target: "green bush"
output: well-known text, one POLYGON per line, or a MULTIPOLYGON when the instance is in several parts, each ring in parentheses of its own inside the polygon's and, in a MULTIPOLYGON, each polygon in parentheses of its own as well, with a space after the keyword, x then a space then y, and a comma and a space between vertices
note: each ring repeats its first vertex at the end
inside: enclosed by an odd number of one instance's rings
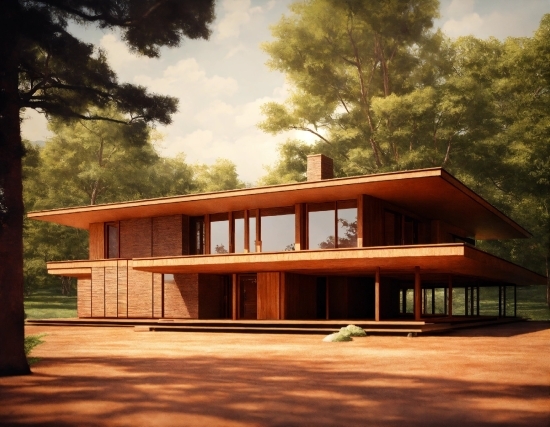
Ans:
POLYGON ((348 336, 355 337, 363 337, 367 335, 363 328, 353 325, 349 325, 341 328, 340 331, 341 334, 347 334, 348 336))
POLYGON ((35 347, 44 342, 42 339, 46 334, 41 334, 39 335, 30 335, 25 337, 24 342, 24 349, 29 365, 31 365, 39 361, 39 358, 29 357, 31 352, 35 347))
POLYGON ((325 342, 341 342, 352 341, 352 339, 350 335, 346 333, 336 332, 327 336, 322 340, 325 342))

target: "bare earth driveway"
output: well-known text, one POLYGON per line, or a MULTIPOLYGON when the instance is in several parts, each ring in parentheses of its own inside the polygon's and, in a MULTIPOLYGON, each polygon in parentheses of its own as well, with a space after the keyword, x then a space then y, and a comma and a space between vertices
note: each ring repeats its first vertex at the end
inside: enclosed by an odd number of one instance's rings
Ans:
POLYGON ((419 337, 371 336, 344 343, 322 343, 322 336, 157 332, 136 332, 131 328, 95 327, 27 326, 28 334, 46 333, 45 343, 35 348, 33 355, 42 359, 33 368, 33 376, 0 378, 0 424, 14 426, 34 425, 61 426, 438 426, 550 426, 550 322, 525 322, 489 328, 474 329, 443 336, 419 337))

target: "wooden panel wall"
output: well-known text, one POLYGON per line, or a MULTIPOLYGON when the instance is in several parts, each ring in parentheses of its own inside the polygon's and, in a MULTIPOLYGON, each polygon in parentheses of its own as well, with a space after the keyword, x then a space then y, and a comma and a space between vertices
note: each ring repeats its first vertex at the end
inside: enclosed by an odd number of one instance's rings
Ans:
POLYGON ((374 278, 360 277, 347 277, 348 295, 348 319, 374 319, 374 278))
POLYGON ((228 290, 228 276, 208 274, 199 274, 198 301, 198 317, 201 319, 223 319, 228 317, 228 309, 231 305, 231 299, 228 290))
POLYGON ((158 318, 163 318, 163 300, 164 296, 163 289, 163 279, 162 274, 154 273, 153 276, 153 317, 158 318))
POLYGON ((464 237, 469 237, 469 233, 457 227, 451 225, 440 220, 432 220, 431 223, 430 235, 431 235, 431 243, 451 243, 454 241, 453 234, 457 236, 464 237))
POLYGON ((91 279, 79 278, 77 282, 77 316, 80 318, 88 317, 92 317, 91 306, 91 279))
POLYGON ((284 273, 284 302, 285 306, 284 310, 285 316, 284 318, 289 320, 294 319, 315 319, 317 314, 316 285, 316 278, 313 276, 284 273))
POLYGON ((275 320, 279 319, 280 305, 280 278, 282 273, 276 272, 259 272, 257 275, 257 318, 262 319, 275 320))
POLYGON ((103 267, 92 267, 92 277, 91 282, 92 286, 91 299, 91 307, 92 317, 105 317, 105 276, 105 272, 103 267))
POLYGON ((117 263, 118 270, 117 273, 118 277, 117 284, 117 316, 123 318, 128 317, 128 307, 127 309, 128 301, 128 260, 119 260, 117 263))
POLYGON ((98 259, 105 259, 105 240, 104 223, 92 223, 89 227, 89 259, 93 260, 98 259))
MULTIPOLYGON (((384 245, 384 212, 382 200, 369 196, 364 195, 359 198, 358 203, 362 204, 362 227, 359 227, 359 232, 362 232, 362 237, 359 233, 359 238, 362 238, 362 247, 380 246, 384 245)), ((358 215, 359 213, 360 209, 358 209, 358 215)))
POLYGON ((117 317, 118 311, 118 297, 117 295, 118 291, 117 287, 118 277, 117 266, 108 266, 104 268, 105 297, 105 317, 117 317))
POLYGON ((199 295, 198 286, 198 274, 174 274, 175 284, 171 284, 165 283, 164 288, 164 318, 198 318, 198 299, 199 295))
POLYGON ((152 308, 153 304, 153 273, 139 271, 129 268, 128 271, 128 318, 152 318, 153 316, 152 308))
POLYGON ((182 215, 173 215, 175 216, 158 217, 152 218, 152 256, 161 256, 182 255, 183 242, 182 223, 182 215))
MULTIPOLYGON (((380 320, 389 320, 398 318, 400 311, 400 298, 399 291, 401 283, 400 281, 382 277, 381 279, 380 292, 380 320)), ((415 282, 412 279, 411 282, 415 282)))
POLYGON ((143 257, 150 257, 152 254, 152 218, 142 218, 138 219, 133 219, 124 221, 120 221, 120 257, 128 259, 143 257))

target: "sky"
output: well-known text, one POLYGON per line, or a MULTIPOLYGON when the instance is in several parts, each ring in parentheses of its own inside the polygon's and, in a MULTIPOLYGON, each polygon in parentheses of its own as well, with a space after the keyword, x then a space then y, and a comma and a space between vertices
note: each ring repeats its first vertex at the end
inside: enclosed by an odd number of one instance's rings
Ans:
MULTIPOLYGON (((156 147, 162 156, 172 157, 184 152, 187 162, 211 164, 218 158, 226 158, 236 164, 239 178, 252 185, 266 173, 265 167, 274 164, 278 157, 277 146, 291 137, 311 142, 311 136, 302 132, 289 132, 273 136, 258 129, 256 124, 262 120, 260 106, 269 101, 283 102, 289 91, 283 74, 269 69, 265 64, 268 58, 260 48, 261 43, 271 40, 270 26, 276 24, 283 14, 288 13, 288 5, 294 0, 218 0, 216 6, 216 19, 213 24, 210 40, 184 40, 179 48, 162 50, 159 60, 131 55, 116 32, 103 31, 90 27, 71 27, 72 33, 83 40, 100 46, 107 54, 109 62, 121 82, 128 82, 145 86, 152 92, 173 96, 179 98, 179 111, 175 114, 171 125, 156 127, 162 136, 156 147)), ((434 24, 452 38, 470 34, 480 38, 493 36, 498 38, 532 36, 544 14, 550 12, 550 0, 440 0, 440 17, 434 24)), ((51 134, 47 128, 47 122, 43 115, 32 110, 26 110, 22 127, 22 136, 32 141, 45 141, 51 134)))

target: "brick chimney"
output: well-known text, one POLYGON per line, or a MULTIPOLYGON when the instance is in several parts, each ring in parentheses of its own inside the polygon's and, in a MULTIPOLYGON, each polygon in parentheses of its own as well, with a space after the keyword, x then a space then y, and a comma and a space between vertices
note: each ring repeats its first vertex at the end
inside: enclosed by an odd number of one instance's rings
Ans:
POLYGON ((330 179, 334 178, 333 163, 333 159, 321 154, 316 154, 307 156, 307 181, 314 181, 321 180, 330 179))

